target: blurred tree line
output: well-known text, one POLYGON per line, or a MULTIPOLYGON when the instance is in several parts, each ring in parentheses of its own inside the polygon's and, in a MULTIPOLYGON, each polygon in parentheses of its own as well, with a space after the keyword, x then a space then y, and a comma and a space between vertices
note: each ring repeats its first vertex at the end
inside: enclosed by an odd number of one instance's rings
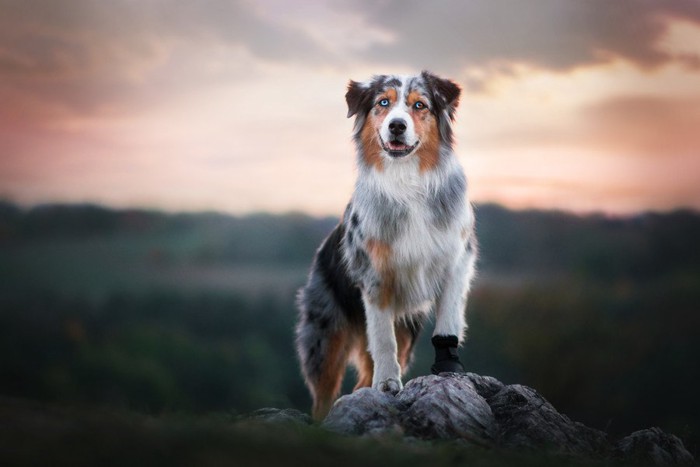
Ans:
MULTIPOLYGON (((0 205, 0 394, 51 401, 115 406, 150 412, 248 411, 264 406, 308 408, 309 399, 299 373, 293 345, 294 292, 302 284, 314 250, 338 219, 309 217, 301 214, 230 216, 215 213, 173 214, 140 210, 113 210, 91 205, 51 205, 24 210, 8 202, 0 205)), ((700 379, 700 250, 694 244, 700 236, 700 214, 688 211, 617 218, 537 211, 510 211, 491 204, 477 207, 481 270, 468 306, 469 338, 461 356, 471 371, 492 375, 508 383, 530 384, 570 417, 616 434, 656 425, 682 436, 695 452, 700 434, 700 401, 696 396, 700 379)), ((410 377, 428 373, 432 357, 429 326, 419 344, 410 377)))

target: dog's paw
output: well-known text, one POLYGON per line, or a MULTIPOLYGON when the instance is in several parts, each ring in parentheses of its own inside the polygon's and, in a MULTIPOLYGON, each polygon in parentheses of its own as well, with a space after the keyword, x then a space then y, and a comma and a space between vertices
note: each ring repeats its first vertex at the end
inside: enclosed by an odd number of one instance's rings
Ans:
POLYGON ((403 386, 400 380, 393 378, 389 378, 376 384, 375 388, 382 392, 385 392, 394 395, 398 394, 402 390, 403 386))

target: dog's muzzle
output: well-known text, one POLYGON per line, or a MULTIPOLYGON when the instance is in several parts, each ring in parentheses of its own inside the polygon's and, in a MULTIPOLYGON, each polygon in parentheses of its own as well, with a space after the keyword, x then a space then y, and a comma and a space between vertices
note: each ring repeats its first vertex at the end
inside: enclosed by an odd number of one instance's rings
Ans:
POLYGON ((380 136, 383 150, 392 157, 397 158, 404 157, 411 153, 416 148, 418 144, 410 145, 406 144, 405 139, 405 134, 407 127, 406 120, 399 118, 395 118, 389 122, 388 128, 391 139, 386 143, 380 136))

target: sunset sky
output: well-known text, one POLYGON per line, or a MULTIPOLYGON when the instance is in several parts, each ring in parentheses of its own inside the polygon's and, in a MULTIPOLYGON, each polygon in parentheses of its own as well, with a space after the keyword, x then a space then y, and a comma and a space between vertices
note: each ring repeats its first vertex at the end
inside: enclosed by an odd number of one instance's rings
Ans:
POLYGON ((91 0, 0 0, 0 197, 26 206, 48 202, 93 202, 119 207, 144 207, 171 210, 216 210, 237 213, 259 211, 340 214, 353 189, 355 159, 344 99, 346 83, 383 73, 414 73, 424 69, 455 80, 464 88, 455 128, 457 153, 467 172, 472 201, 497 202, 513 208, 548 208, 617 214, 691 207, 700 209, 700 0, 579 0, 349 1, 306 2, 286 0, 245 1, 91 0))

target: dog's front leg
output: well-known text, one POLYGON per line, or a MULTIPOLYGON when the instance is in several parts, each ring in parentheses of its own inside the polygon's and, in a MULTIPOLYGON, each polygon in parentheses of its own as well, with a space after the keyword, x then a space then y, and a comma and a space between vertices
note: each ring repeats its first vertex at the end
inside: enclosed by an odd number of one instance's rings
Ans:
POLYGON ((465 316, 467 295, 473 269, 474 255, 467 253, 459 258, 447 278, 446 283, 436 307, 436 323, 432 339, 432 343, 435 349, 435 362, 431 369, 432 373, 437 374, 444 372, 463 372, 464 368, 460 361, 457 349, 466 329, 466 323, 465 316))
POLYGON ((374 363, 374 369, 372 387, 381 391, 396 395, 402 388, 400 366, 397 357, 397 342, 394 327, 394 314, 391 309, 381 309, 371 304, 369 300, 365 300, 368 348, 374 363))

